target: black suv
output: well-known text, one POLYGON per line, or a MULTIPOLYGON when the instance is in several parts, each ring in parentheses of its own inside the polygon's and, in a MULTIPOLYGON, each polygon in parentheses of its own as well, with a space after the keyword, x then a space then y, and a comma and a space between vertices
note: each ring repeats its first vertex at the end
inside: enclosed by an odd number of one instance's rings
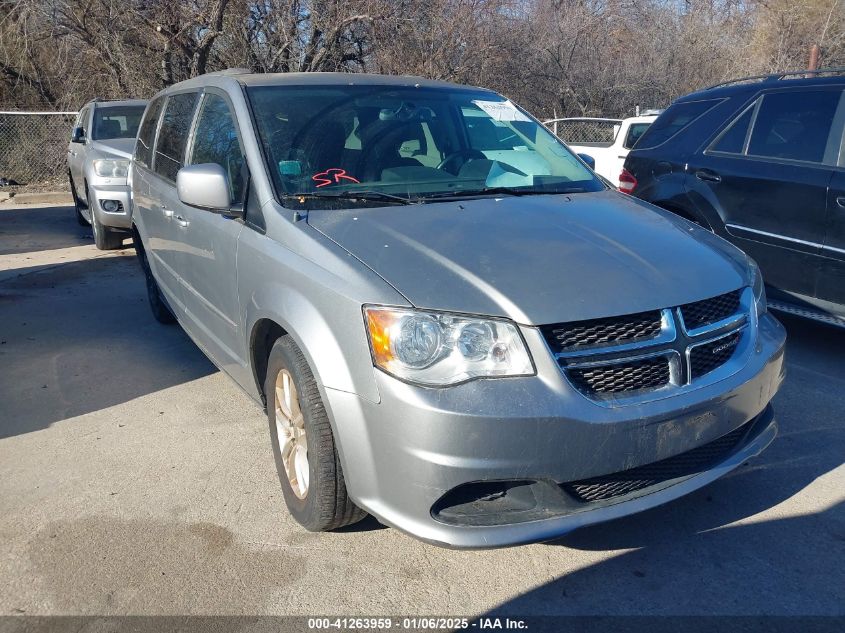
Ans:
POLYGON ((626 159, 619 189, 676 213, 711 230, 743 249, 758 262, 770 287, 771 306, 845 326, 845 84, 845 71, 796 72, 747 78, 715 86, 677 99, 648 129, 626 159))

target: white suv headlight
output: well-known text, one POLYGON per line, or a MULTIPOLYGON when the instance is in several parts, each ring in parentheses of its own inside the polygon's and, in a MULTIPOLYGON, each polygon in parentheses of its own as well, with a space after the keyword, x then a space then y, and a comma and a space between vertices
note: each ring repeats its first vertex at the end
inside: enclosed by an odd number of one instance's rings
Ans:
POLYGON ((516 324, 506 320, 481 318, 412 309, 365 306, 364 312, 374 364, 391 375, 406 381, 427 386, 447 386, 482 377, 529 376, 535 373, 531 358, 516 324))
POLYGON ((93 161, 93 166, 95 174, 102 177, 125 178, 128 176, 129 164, 129 160, 115 159, 98 159, 93 161))

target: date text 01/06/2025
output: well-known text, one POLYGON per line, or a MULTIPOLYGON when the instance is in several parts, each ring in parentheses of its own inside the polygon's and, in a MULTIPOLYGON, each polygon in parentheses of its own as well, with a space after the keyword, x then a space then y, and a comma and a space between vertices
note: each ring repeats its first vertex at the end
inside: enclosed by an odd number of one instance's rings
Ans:
POLYGON ((415 617, 394 618, 386 617, 354 617, 308 618, 308 630, 315 630, 323 629, 385 631, 394 630, 456 630, 467 629, 490 630, 526 630, 528 626, 524 620, 507 618, 489 617, 471 621, 468 617, 426 617, 415 617))

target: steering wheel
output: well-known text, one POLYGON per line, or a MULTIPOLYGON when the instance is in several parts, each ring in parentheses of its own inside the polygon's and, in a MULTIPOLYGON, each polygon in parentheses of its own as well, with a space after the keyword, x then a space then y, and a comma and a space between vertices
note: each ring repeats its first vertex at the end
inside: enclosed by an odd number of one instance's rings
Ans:
POLYGON ((481 159, 486 159, 486 157, 481 151, 474 149, 464 149, 453 152, 448 155, 437 165, 437 169, 441 169, 456 175, 463 165, 472 160, 481 159))

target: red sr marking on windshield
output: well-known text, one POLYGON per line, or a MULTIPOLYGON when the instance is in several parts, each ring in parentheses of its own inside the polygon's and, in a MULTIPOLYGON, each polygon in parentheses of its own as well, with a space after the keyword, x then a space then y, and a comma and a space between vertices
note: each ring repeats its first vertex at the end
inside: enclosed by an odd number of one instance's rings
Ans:
POLYGON ((347 180, 355 183, 359 183, 359 180, 347 174, 345 169, 339 168, 331 168, 313 175, 311 179, 318 183, 315 188, 318 188, 333 184, 339 183, 343 180, 347 180))

